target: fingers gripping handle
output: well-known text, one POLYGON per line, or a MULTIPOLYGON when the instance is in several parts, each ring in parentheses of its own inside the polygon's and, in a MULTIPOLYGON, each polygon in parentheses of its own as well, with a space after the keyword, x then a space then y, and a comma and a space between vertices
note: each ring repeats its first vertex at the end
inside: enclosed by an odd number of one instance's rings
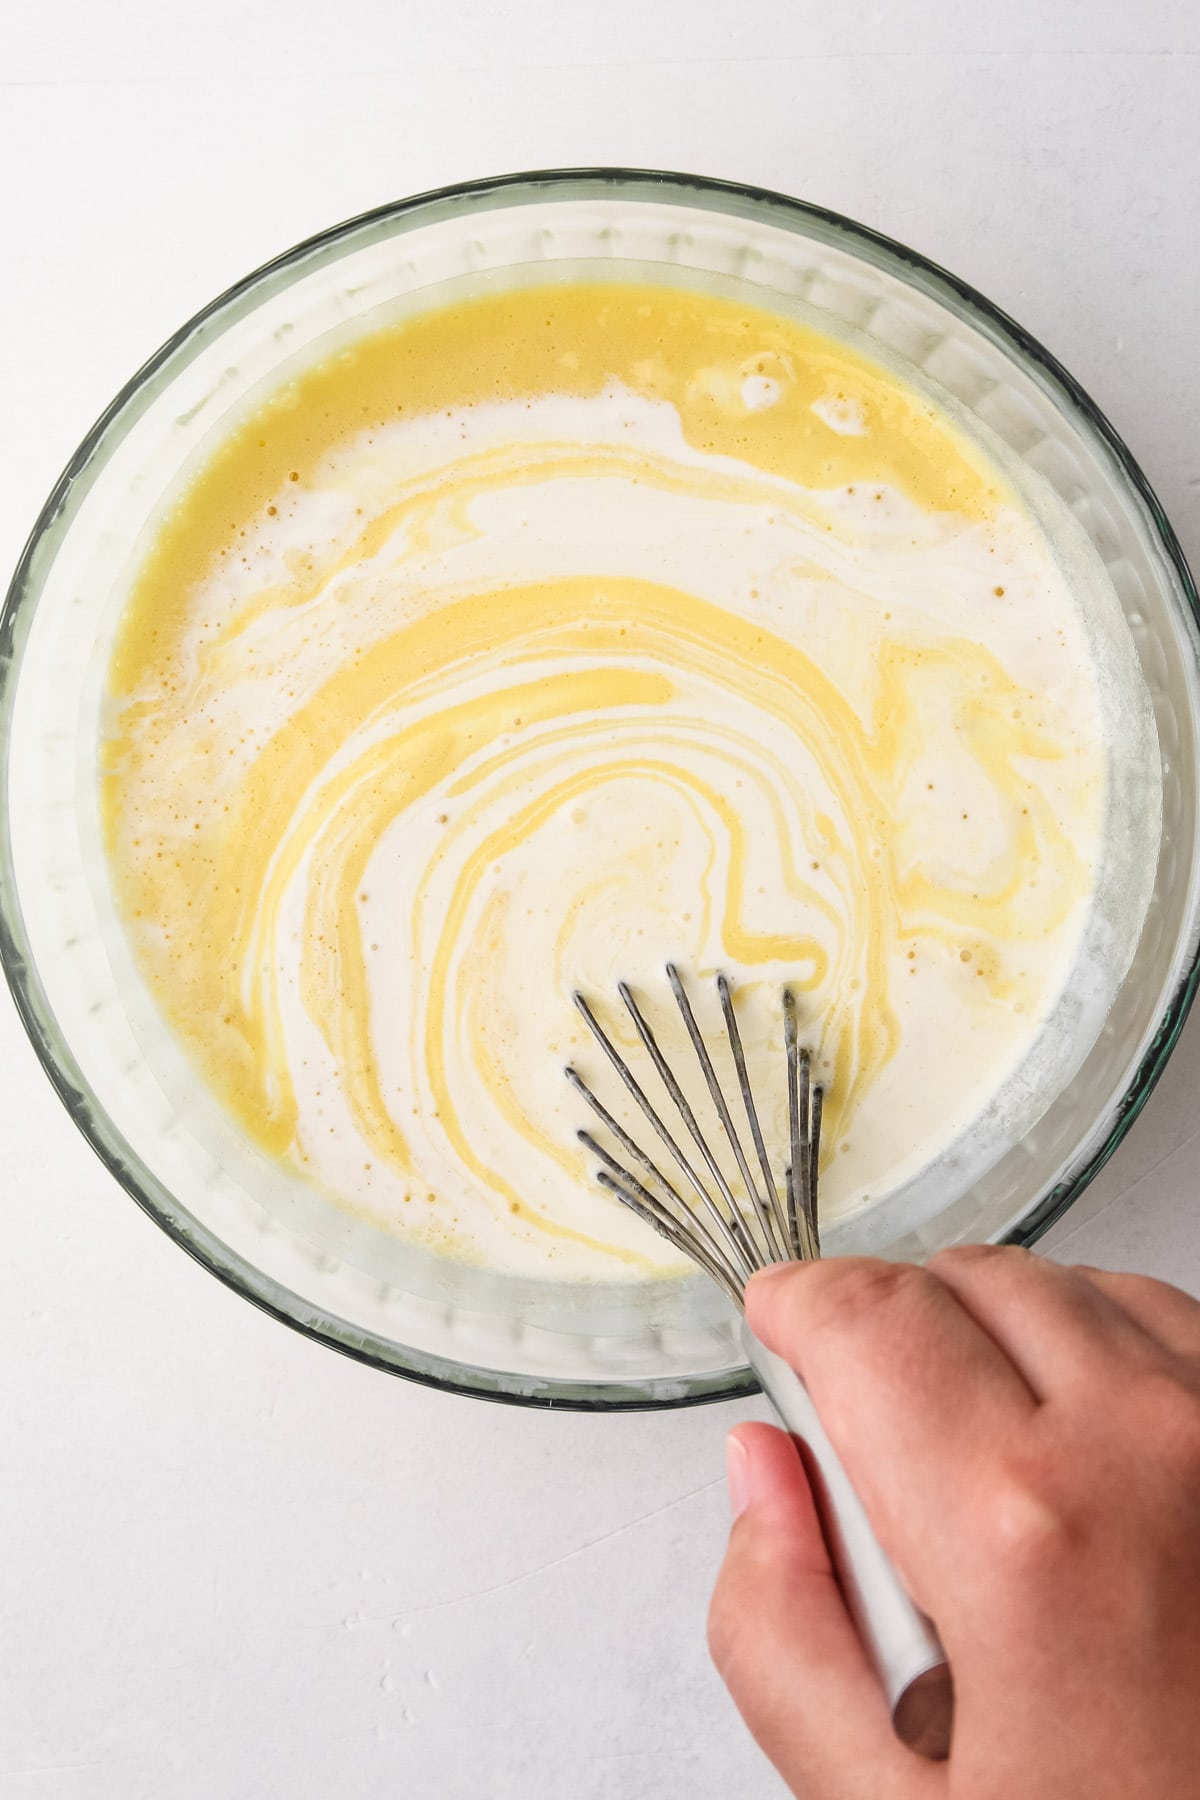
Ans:
POLYGON ((954 1697, 946 1656, 930 1622, 913 1605, 875 1535, 863 1507, 825 1433, 806 1388, 797 1374, 744 1327, 743 1342, 755 1373, 786 1429, 800 1442, 833 1562, 857 1629, 879 1673, 898 1736, 913 1750, 938 1759, 949 1752, 954 1697))

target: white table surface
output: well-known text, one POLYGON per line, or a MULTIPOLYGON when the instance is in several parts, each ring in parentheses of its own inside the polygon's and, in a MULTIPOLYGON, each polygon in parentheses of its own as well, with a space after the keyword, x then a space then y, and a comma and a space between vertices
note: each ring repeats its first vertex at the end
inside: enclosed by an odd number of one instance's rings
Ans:
MULTIPOLYGON (((5 1000, 0 1018, 0 1787, 6 1800, 723 1800, 767 1800, 783 1790, 746 1738, 705 1657, 703 1618, 726 1527, 721 1435, 750 1405, 621 1418, 544 1415, 440 1396, 358 1367, 272 1323, 188 1261, 119 1191, 68 1123, 5 1000)), ((1200 566, 1200 14, 1189 0, 995 0, 991 6, 848 0, 511 0, 204 1, 8 0, 0 26, 0 562, 8 569, 57 471, 113 392, 175 326, 242 273, 309 232, 393 197, 489 172, 586 162, 670 167, 744 179, 819 201, 910 242, 982 288, 1062 357, 1125 433, 1200 566)), ((1195 1022, 1130 1140, 1047 1242, 1053 1255, 1156 1273, 1200 1292, 1200 1234, 1194 1202, 1200 1021, 1195 1022)))

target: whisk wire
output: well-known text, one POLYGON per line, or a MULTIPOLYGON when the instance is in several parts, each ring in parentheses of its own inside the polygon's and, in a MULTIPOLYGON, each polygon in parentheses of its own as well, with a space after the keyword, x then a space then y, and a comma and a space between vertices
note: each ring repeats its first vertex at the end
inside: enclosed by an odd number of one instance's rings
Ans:
POLYGON ((807 1190, 807 1209, 814 1256, 820 1257, 820 1247, 819 1214, 817 1204, 817 1189, 820 1143, 824 1097, 823 1090, 818 1084, 812 1088, 809 1169, 809 1178, 807 1190))
MULTIPOLYGON (((678 1217, 627 1168, 621 1164, 587 1131, 581 1129, 576 1134, 578 1139, 604 1162, 611 1173, 622 1180, 640 1196, 642 1209, 648 1208, 651 1222, 682 1249, 690 1250, 690 1243, 684 1240, 684 1230, 678 1217)), ((662 1171, 625 1130, 571 1066, 564 1070, 570 1083, 584 1098, 626 1151, 674 1200, 685 1220, 693 1217, 687 1203, 662 1171)), ((704 1267, 726 1285, 740 1281, 739 1272, 729 1264, 718 1246, 714 1245, 704 1267)))
POLYGON ((697 1025, 689 999, 674 965, 666 964, 666 974, 715 1108, 739 1168, 746 1191, 753 1208, 753 1217, 761 1235, 761 1253, 763 1260, 773 1260, 774 1254, 768 1209, 757 1189, 742 1143, 737 1132, 706 1045, 697 1025))
POLYGON ((716 984, 744 1108, 768 1197, 775 1255, 770 1260, 788 1260, 792 1254, 786 1218, 774 1179, 749 1081, 742 1041, 734 1010, 731 987, 725 975, 718 972, 716 984))
POLYGON ((809 1052, 799 1047, 795 998, 787 989, 783 996, 791 1161, 786 1171, 783 1202, 773 1175, 748 1077, 744 1048, 736 1019, 731 985, 723 974, 717 975, 717 988, 748 1124, 768 1197, 764 1200, 677 967, 667 964, 667 978, 709 1094, 745 1184, 745 1202, 736 1197, 651 1026, 626 982, 617 989, 641 1042, 717 1190, 714 1196, 581 992, 574 995, 575 1004, 595 1040, 684 1177, 700 1206, 686 1197, 608 1109, 574 1067, 565 1070, 568 1079, 651 1186, 604 1148, 590 1132, 580 1130, 579 1140, 602 1161, 596 1179, 675 1246, 691 1256, 739 1306, 745 1282, 756 1269, 779 1260, 810 1260, 820 1255, 816 1199, 822 1092, 811 1080, 809 1052))
MULTIPOLYGON (((653 1178, 659 1183, 679 1206, 685 1208, 687 1204, 661 1169, 625 1130, 599 1099, 573 1066, 568 1066, 564 1072, 571 1084, 581 1095, 626 1152, 653 1178)), ((586 1140, 586 1134, 581 1131, 576 1135, 586 1140)))
MULTIPOLYGON (((639 1105, 650 1124, 676 1162, 743 1271, 744 1280, 756 1266, 753 1255, 747 1251, 744 1232, 740 1231, 725 1217, 626 1062, 599 1023, 583 995, 577 992, 574 997, 577 1008, 627 1089, 639 1105)), ((641 1017, 626 986, 622 983, 619 991, 637 1025, 641 1017)), ((648 1050, 653 1039, 645 1022, 641 1021, 640 1035, 648 1050)), ((656 1068, 663 1060, 655 1042, 652 1057, 657 1057, 656 1068)))
POLYGON ((674 1215, 629 1170, 625 1168, 589 1133, 581 1131, 578 1138, 606 1165, 595 1172, 597 1181, 611 1191, 677 1249, 692 1257, 740 1308, 742 1285, 740 1276, 712 1245, 698 1245, 674 1215))
MULTIPOLYGON (((697 1122, 692 1108, 672 1069, 662 1053, 653 1030, 641 1011, 628 985, 623 982, 618 984, 618 992, 652 1061, 688 1132, 700 1153, 728 1211, 728 1224, 751 1270, 758 1266, 759 1253, 748 1233, 741 1210, 729 1184, 697 1122)), ((715 1217, 723 1216, 705 1189, 700 1189, 715 1217)))
POLYGON ((744 1310, 743 1294, 744 1288, 741 1277, 726 1264, 718 1261, 715 1254, 699 1248, 694 1239, 663 1209, 654 1204, 654 1197, 626 1171, 615 1165, 616 1173, 604 1168, 596 1170, 596 1181, 610 1191, 678 1250, 693 1260, 720 1288, 739 1310, 744 1310))

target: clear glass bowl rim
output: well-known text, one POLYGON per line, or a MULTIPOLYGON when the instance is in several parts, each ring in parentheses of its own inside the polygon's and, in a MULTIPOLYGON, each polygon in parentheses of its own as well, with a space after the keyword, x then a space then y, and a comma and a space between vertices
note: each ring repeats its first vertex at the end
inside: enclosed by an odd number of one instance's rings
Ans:
MULTIPOLYGON (((438 188, 372 209, 317 233, 265 263, 220 294, 176 331, 123 386, 83 439, 45 501, 17 564, 0 617, 0 889, 0 961, 21 1020, 43 1068, 75 1124, 110 1173, 161 1229, 222 1282, 278 1321, 365 1364, 444 1391, 547 1409, 583 1411, 640 1411, 744 1397, 759 1390, 749 1371, 699 1380, 687 1393, 664 1400, 633 1387, 557 1382, 536 1396, 506 1391, 502 1373, 449 1363, 433 1374, 406 1366, 401 1346, 368 1336, 270 1281, 237 1255, 224 1258, 180 1227, 155 1199, 155 1179, 130 1150, 97 1103, 60 1032, 32 960, 17 894, 7 797, 11 778, 11 711, 19 673, 22 630, 39 597, 38 561, 66 531, 98 457, 132 425, 162 377, 202 329, 253 296, 263 285, 373 226, 386 226, 447 205, 480 211, 506 197, 551 198, 561 189, 621 187, 632 198, 689 198, 692 205, 752 207, 774 224, 804 234, 807 226, 835 232, 848 248, 905 280, 915 273, 972 321, 983 321, 1016 359, 1032 366, 1063 403, 1081 413, 1105 445, 1148 516, 1192 614, 1200 620, 1200 598, 1179 542, 1149 482, 1124 441, 1092 398, 1041 343, 976 289, 904 244, 831 210, 753 185, 675 172, 615 167, 578 167, 511 173, 438 188)), ((1090 1157, 1035 1203, 1004 1240, 1029 1247, 1070 1207, 1119 1146, 1151 1094, 1178 1040, 1200 981, 1199 945, 1164 1008, 1152 1040, 1090 1157)))

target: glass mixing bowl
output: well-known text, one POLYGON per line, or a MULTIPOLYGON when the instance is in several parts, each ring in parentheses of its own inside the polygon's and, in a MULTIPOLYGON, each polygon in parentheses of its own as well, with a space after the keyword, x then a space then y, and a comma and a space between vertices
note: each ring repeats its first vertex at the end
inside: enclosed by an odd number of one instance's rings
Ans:
POLYGON ((585 1287, 509 1279, 416 1251, 336 1209, 245 1142, 190 1073, 138 979, 113 910, 98 828, 94 749, 112 624, 165 497, 263 387, 358 331, 471 290, 583 277, 697 284, 800 317, 875 354, 1002 449, 1012 469, 1034 471, 1076 518, 1107 568, 1127 620, 1157 721, 1163 808, 1153 892, 1142 929, 1129 924, 1129 967, 1070 1080, 1036 1097, 1036 1122, 934 1206, 867 1213, 841 1230, 836 1246, 918 1258, 963 1239, 1032 1241, 1081 1191, 1135 1119, 1174 1045, 1195 989, 1200 892, 1197 831, 1198 645, 1196 592, 1173 533, 1139 468, 1099 410, 1054 359, 984 298, 909 250, 840 217, 777 195, 674 174, 597 170, 506 177, 406 200, 322 233, 248 277, 185 325, 123 389, 80 447, 45 505, 11 584, 0 643, 0 705, 6 801, 0 829, 0 926, 5 969, 26 1028, 67 1110, 120 1183, 175 1240, 224 1281, 284 1322, 369 1363, 451 1390, 546 1405, 616 1409, 685 1403, 751 1391, 731 1311, 705 1280, 585 1287))

